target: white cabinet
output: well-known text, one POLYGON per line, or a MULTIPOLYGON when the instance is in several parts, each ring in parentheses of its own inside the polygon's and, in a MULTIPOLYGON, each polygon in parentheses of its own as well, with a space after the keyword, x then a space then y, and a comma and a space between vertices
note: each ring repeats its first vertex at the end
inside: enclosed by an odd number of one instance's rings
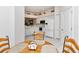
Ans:
POLYGON ((78 22, 79 16, 78 18, 79 14, 79 7, 71 7, 73 8, 69 8, 65 10, 61 11, 60 16, 60 21, 61 25, 60 23, 60 29, 61 41, 63 41, 65 36, 68 35, 68 36, 74 38, 78 43, 79 35, 78 37, 79 33, 79 23, 78 25, 79 20, 78 22))
POLYGON ((61 11, 60 16, 60 36, 61 34, 60 38, 61 36, 61 41, 64 41, 64 38, 67 34, 70 38, 72 35, 72 28, 73 30, 72 25, 72 8, 68 8, 68 9, 61 11))
POLYGON ((57 15, 59 14, 55 15, 54 24, 54 39, 60 39, 60 37, 59 30, 60 32, 59 26, 60 24, 59 23, 60 19, 59 21, 59 15, 57 15))
POLYGON ((64 11, 64 30, 65 34, 70 35, 68 36, 72 36, 71 32, 72 30, 72 10, 70 9, 66 9, 68 10, 64 11))
POLYGON ((65 23, 64 25, 65 21, 64 18, 65 20, 64 12, 61 12, 60 17, 60 37, 61 41, 64 41, 64 37, 65 33, 64 34, 64 29, 65 23))

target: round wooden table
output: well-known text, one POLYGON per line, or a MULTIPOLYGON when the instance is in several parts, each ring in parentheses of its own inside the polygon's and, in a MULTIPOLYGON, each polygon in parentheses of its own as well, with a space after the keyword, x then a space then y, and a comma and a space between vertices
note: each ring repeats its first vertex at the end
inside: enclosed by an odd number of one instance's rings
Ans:
MULTIPOLYGON (((35 53, 34 51, 30 51, 28 52, 27 47, 29 45, 24 43, 24 42, 20 43, 19 44, 15 46, 10 49, 9 49, 8 53, 22 53, 23 50, 23 53, 31 53, 35 53), (27 50, 27 51, 24 52, 23 49, 27 50)), ((52 45, 48 44, 45 44, 47 45, 43 45, 41 48, 41 51, 40 52, 36 52, 39 53, 58 53, 57 49, 52 45)), ((38 49, 39 51, 39 48, 38 49)))

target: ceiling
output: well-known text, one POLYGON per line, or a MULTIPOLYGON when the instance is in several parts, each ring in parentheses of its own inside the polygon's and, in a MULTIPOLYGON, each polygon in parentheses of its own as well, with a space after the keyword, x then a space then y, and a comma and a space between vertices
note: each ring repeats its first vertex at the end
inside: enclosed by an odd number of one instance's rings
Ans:
POLYGON ((55 8, 52 6, 26 6, 25 9, 25 11, 34 12, 40 12, 44 11, 55 8))
POLYGON ((50 13, 54 12, 54 6, 25 6, 25 14, 32 16, 38 16, 50 13))

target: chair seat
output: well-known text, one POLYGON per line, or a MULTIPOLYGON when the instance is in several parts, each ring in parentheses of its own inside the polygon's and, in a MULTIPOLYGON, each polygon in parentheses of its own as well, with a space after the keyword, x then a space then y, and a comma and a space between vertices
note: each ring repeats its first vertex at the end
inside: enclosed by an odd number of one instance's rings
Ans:
POLYGON ((38 40, 43 40, 44 34, 43 32, 36 32, 35 35, 35 39, 38 40))

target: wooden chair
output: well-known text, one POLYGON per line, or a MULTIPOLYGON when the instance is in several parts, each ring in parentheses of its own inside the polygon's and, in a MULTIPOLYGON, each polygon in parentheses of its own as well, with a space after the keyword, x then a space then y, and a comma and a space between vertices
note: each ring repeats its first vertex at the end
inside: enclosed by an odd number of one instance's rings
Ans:
POLYGON ((72 38, 66 38, 64 41, 63 52, 66 53, 78 53, 79 51, 79 46, 76 41, 72 38))
POLYGON ((8 52, 8 49, 10 49, 9 38, 7 37, 5 38, 0 38, 0 53, 4 53, 8 52))
POLYGON ((37 40, 44 40, 44 32, 38 32, 34 33, 34 39, 37 40))

